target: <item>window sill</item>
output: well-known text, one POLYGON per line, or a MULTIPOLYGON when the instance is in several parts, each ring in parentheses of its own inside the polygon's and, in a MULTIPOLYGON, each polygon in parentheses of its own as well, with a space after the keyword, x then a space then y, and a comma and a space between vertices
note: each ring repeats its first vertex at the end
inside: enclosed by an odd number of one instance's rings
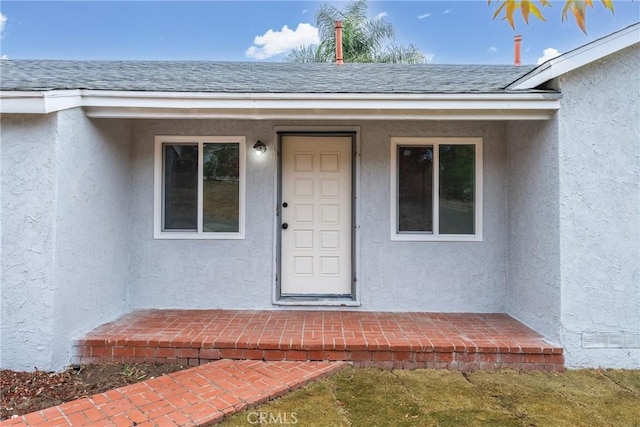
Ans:
POLYGON ((172 232, 156 232, 154 235, 154 239, 159 240, 243 240, 245 237, 243 233, 204 233, 172 232))
POLYGON ((422 242, 482 242, 483 240, 482 235, 438 235, 436 236, 428 234, 391 234, 391 241, 405 241, 409 242, 413 241, 422 242))

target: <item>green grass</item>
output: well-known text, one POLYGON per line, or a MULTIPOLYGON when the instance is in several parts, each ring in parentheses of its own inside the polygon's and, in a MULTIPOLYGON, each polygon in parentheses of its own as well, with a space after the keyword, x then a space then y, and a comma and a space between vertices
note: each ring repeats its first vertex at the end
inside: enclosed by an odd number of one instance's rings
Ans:
POLYGON ((351 426, 355 427, 396 426, 540 426, 640 426, 640 371, 610 370, 573 370, 564 374, 544 373, 522 373, 508 370, 498 371, 482 371, 466 374, 443 370, 387 371, 376 369, 353 369, 349 368, 268 403, 237 414, 225 420, 221 426, 242 426, 261 425, 257 422, 260 412, 265 418, 271 416, 271 426, 274 419, 302 426, 351 426))

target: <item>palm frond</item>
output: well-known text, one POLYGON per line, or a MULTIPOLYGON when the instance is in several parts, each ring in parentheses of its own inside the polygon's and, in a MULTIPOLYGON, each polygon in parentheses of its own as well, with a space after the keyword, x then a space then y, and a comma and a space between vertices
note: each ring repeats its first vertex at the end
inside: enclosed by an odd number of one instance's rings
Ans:
POLYGON ((392 44, 394 36, 394 27, 382 18, 374 19, 368 19, 368 5, 367 0, 355 0, 346 4, 343 10, 329 4, 322 5, 315 14, 316 24, 319 30, 320 42, 318 46, 299 48, 293 51, 285 57, 285 61, 296 62, 332 62, 335 58, 335 21, 343 21, 343 58, 345 62, 405 62, 410 63, 425 62, 425 57, 415 45, 403 46, 396 46, 392 44))
POLYGON ((309 46, 301 46, 294 49, 290 52, 284 57, 284 61, 290 62, 301 63, 309 63, 328 62, 332 62, 333 58, 322 57, 321 52, 318 48, 318 46, 313 45, 309 46))
POLYGON ((410 44, 406 46, 391 45, 378 54, 375 62, 390 63, 419 64, 427 62, 427 57, 419 50, 417 46, 413 44, 410 44))

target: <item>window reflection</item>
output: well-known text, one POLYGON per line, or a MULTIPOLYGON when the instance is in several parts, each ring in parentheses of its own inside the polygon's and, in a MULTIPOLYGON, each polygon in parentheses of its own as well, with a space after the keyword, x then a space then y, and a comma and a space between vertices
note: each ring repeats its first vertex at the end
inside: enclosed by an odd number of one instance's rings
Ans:
POLYGON ((198 195, 197 185, 198 181, 198 148, 196 144, 165 144, 163 152, 164 158, 164 230, 197 230, 197 217, 198 195))
POLYGON ((471 235, 475 234, 476 206, 475 194, 476 190, 476 144, 441 144, 435 143, 431 145, 397 145, 397 191, 398 195, 397 216, 397 233, 416 233, 442 235, 471 235))
POLYGON ((474 234, 475 204, 474 196, 475 192, 474 178, 475 174, 475 145, 439 145, 439 230, 440 234, 474 234))
POLYGON ((238 232, 239 228, 239 145, 234 143, 217 143, 215 144, 204 144, 203 153, 203 232, 238 232))
POLYGON ((398 231, 405 232, 409 231, 428 232, 433 232, 433 146, 398 146, 398 194, 399 198, 398 211, 398 231))

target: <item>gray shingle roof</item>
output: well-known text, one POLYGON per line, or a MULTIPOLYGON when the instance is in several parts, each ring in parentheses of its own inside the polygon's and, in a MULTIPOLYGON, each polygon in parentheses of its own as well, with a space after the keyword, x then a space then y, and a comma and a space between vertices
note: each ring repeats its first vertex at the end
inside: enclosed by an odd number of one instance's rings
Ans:
POLYGON ((325 63, 306 64, 284 63, 178 61, 75 61, 53 60, 1 60, 0 65, 0 90, 37 91, 59 89, 78 89, 144 91, 246 93, 404 93, 410 94, 433 93, 490 93, 503 92, 507 85, 533 69, 529 66, 518 67, 501 65, 379 64, 346 64, 341 66, 325 63))

